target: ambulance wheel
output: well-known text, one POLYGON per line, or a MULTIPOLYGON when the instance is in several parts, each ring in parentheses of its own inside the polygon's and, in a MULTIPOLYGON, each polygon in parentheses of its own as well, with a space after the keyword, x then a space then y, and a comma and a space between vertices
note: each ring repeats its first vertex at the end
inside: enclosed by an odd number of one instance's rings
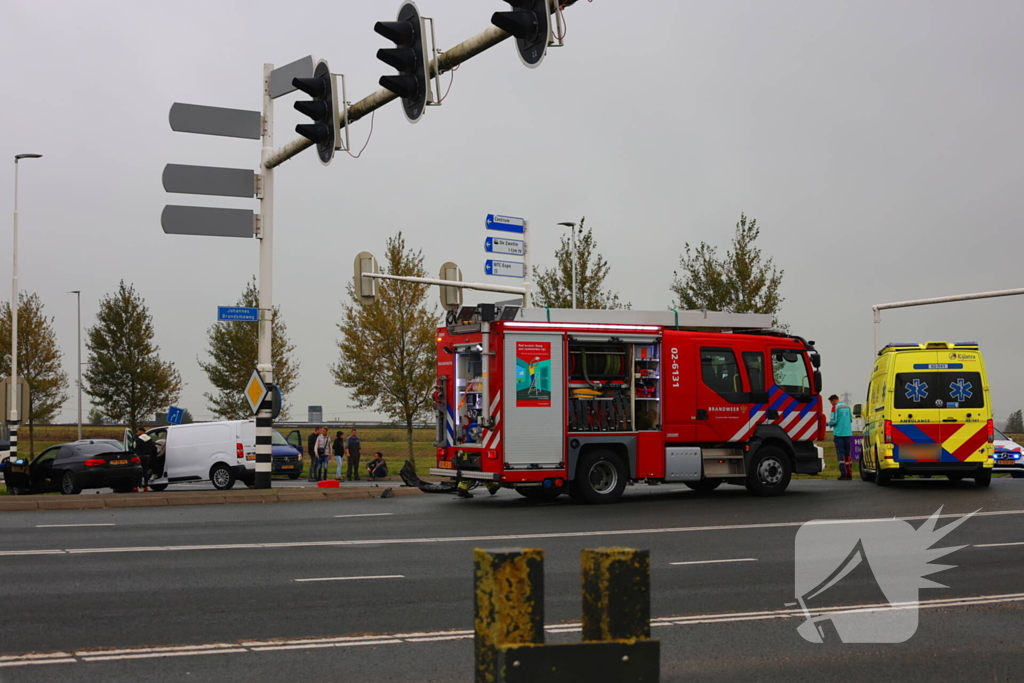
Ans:
POLYGON ((878 486, 887 486, 891 484, 894 474, 893 470, 886 470, 879 468, 876 472, 876 477, 875 481, 878 486))
POLYGON ((864 466, 863 457, 858 463, 858 468, 861 480, 868 482, 874 482, 876 478, 876 473, 867 471, 864 466))
POLYGON ((620 498, 627 484, 627 472, 622 460, 611 451, 601 450, 590 452, 583 456, 577 470, 577 475, 574 481, 580 498, 587 503, 597 504, 614 502, 620 498))
POLYGON ((991 485, 992 474, 991 470, 987 469, 975 476, 974 479, 975 485, 978 487, 987 487, 991 485))
POLYGON ((772 496, 781 495, 787 488, 791 478, 792 468, 789 456, 779 449, 771 446, 758 449, 752 458, 746 481, 747 490, 751 493, 758 496, 772 496))
POLYGON ((683 482, 685 486, 697 492, 704 493, 710 492, 718 488, 723 482, 719 479, 703 479, 696 481, 691 481, 683 482))
POLYGON ((1024 478, 1024 472, 1011 472, 1011 477, 1014 479, 1019 479, 1024 478))

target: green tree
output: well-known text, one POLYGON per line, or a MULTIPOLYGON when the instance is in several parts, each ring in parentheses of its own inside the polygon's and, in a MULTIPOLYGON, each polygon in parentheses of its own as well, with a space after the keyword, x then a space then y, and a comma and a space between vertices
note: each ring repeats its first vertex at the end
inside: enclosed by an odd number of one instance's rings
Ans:
MULTIPOLYGON (((430 395, 435 379, 435 334, 439 319, 436 308, 426 305, 430 285, 387 280, 380 280, 376 300, 362 305, 356 299, 352 285, 347 286, 350 303, 343 303, 342 321, 338 326, 342 336, 338 344, 341 358, 330 367, 336 385, 350 389, 353 402, 357 408, 381 412, 406 426, 408 460, 415 464, 412 439, 414 422, 432 406, 430 395)), ((397 236, 387 239, 384 273, 401 276, 426 277, 422 252, 409 250, 400 231, 397 236)))
POLYGON ((190 411, 186 407, 183 412, 181 424, 190 424, 194 423, 194 419, 190 411))
MULTIPOLYGON (((208 409, 221 419, 240 419, 251 417, 252 413, 243 392, 258 362, 258 324, 249 322, 218 322, 208 329, 208 353, 212 359, 207 362, 197 361, 217 392, 204 394, 208 409)), ((283 395, 287 397, 297 384, 299 363, 294 357, 295 346, 289 340, 286 327, 278 307, 275 306, 272 329, 272 358, 275 384, 279 387, 283 395)), ((237 305, 244 307, 259 307, 259 291, 254 277, 248 284, 237 305)), ((282 419, 287 419, 287 409, 282 411, 282 419)))
POLYGON ((176 402, 182 387, 180 375, 172 363, 163 361, 159 358, 159 348, 153 341, 155 334, 151 315, 142 297, 130 286, 121 281, 118 290, 101 300, 96 324, 87 331, 88 366, 84 374, 85 391, 92 397, 98 408, 106 416, 118 422, 127 423, 134 432, 138 425, 158 410, 176 402))
POLYGON ((695 248, 686 242, 685 252, 680 258, 680 271, 674 272, 674 280, 671 288, 676 297, 674 307, 686 310, 704 310, 739 313, 760 313, 773 315, 774 324, 778 324, 778 314, 784 298, 778 293, 785 270, 777 270, 771 257, 763 261, 762 250, 754 245, 761 231, 754 220, 741 213, 740 221, 736 225, 731 247, 722 260, 717 257, 717 248, 703 241, 695 248))
POLYGON ((105 418, 102 412, 97 408, 93 407, 89 412, 87 418, 88 424, 93 425, 99 425, 104 423, 105 418))
MULTIPOLYGON (((18 308, 18 373, 29 384, 29 415, 19 417, 28 423, 30 452, 34 453, 34 424, 53 421, 64 402, 68 400, 69 379, 62 367, 62 353, 59 348, 53 326, 53 318, 47 318, 43 312, 43 304, 38 294, 20 292, 18 308)), ((12 321, 10 302, 5 302, 0 313, 0 375, 6 377, 11 375, 11 325, 12 321)))
POLYGON ((1005 430, 1007 433, 1018 434, 1024 433, 1024 414, 1021 409, 1011 413, 1005 424, 1005 430))
POLYGON ((584 228, 585 216, 574 229, 576 233, 575 253, 573 253, 571 234, 562 236, 560 246, 555 253, 556 267, 541 269, 534 265, 533 272, 536 289, 534 304, 538 306, 557 308, 572 308, 572 263, 576 259, 577 309, 610 309, 629 308, 629 304, 622 304, 617 293, 604 289, 604 282, 610 271, 610 266, 601 254, 596 252, 597 243, 590 228, 584 228))

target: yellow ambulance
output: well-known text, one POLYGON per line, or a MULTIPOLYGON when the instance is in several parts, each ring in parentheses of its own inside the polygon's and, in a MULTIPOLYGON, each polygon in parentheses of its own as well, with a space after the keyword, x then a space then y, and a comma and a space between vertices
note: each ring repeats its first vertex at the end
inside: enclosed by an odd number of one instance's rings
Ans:
POLYGON ((854 413, 865 418, 864 437, 860 469, 861 478, 885 486, 895 477, 940 475, 954 481, 972 477, 977 486, 989 486, 994 462, 994 430, 987 377, 979 345, 973 342, 890 343, 880 351, 871 373, 866 406, 855 406, 854 413))

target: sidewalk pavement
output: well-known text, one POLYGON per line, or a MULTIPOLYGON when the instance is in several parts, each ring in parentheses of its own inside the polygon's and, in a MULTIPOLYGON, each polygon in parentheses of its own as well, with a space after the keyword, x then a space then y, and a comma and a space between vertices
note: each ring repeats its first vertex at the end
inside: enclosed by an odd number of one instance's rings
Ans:
POLYGON ((0 497, 0 511, 91 509, 239 503, 264 503, 377 498, 390 488, 389 498, 424 494, 419 489, 386 482, 367 482, 345 482, 339 488, 317 488, 314 483, 305 482, 308 486, 295 486, 265 490, 248 489, 220 491, 216 490, 183 490, 143 493, 58 495, 9 495, 0 497))

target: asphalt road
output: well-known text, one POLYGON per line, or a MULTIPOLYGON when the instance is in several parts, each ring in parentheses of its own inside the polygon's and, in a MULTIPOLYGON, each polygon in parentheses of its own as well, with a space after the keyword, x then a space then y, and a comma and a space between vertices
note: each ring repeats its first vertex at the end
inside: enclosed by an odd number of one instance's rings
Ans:
MULTIPOLYGON (((759 500, 732 486, 703 496, 677 486, 632 487, 619 505, 595 507, 562 502, 537 506, 509 491, 465 501, 439 496, 304 503, 8 513, 0 517, 0 681, 124 680, 465 681, 472 680, 472 547, 537 547, 545 549, 546 619, 550 642, 579 640, 579 551, 585 547, 626 546, 651 549, 654 634, 662 643, 662 681, 814 680, 1007 681, 1024 679, 1024 573, 1024 482, 997 478, 989 490, 934 479, 881 488, 861 482, 795 480, 785 497, 759 500), (942 505, 944 515, 981 511, 936 545, 968 545, 942 561, 956 567, 930 577, 949 587, 923 589, 918 632, 908 641, 897 645, 808 643, 795 631, 804 618, 794 607, 794 541, 803 521, 904 517, 916 528, 942 505)), ((853 573, 829 591, 826 607, 880 604, 886 600, 869 573, 853 573)))

